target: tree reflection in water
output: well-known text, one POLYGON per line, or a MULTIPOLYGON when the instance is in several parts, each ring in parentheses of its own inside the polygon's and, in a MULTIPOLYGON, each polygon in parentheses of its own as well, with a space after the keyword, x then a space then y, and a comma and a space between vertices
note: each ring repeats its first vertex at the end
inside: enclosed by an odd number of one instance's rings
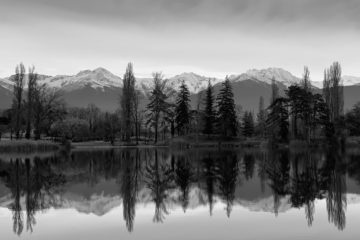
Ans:
POLYGON ((192 181, 193 181, 193 177, 192 168, 191 164, 188 158, 183 157, 179 157, 176 163, 175 176, 175 180, 176 186, 180 189, 181 193, 179 199, 181 203, 184 212, 186 212, 189 202, 189 193, 192 181))
POLYGON ((217 167, 216 169, 215 159, 213 159, 209 153, 207 157, 203 158, 202 163, 203 172, 205 184, 205 189, 209 206, 209 210, 210 216, 212 215, 214 200, 215 191, 216 177, 217 167))
POLYGON ((31 232, 33 231, 33 227, 36 223, 35 214, 40 211, 56 205, 54 200, 53 202, 54 190, 65 183, 65 179, 63 175, 54 173, 48 160, 42 160, 36 157, 32 160, 28 159, 23 160, 19 159, 11 160, 2 171, 1 175, 2 179, 5 183, 5 186, 11 190, 11 194, 13 201, 10 207, 13 213, 13 232, 20 236, 24 229, 23 208, 21 200, 23 196, 25 199, 26 229, 31 232))
MULTIPOLYGON (((226 214, 229 218, 234 205, 241 201, 240 193, 243 186, 258 179, 259 195, 272 193, 274 214, 278 215, 283 204, 290 204, 292 208, 304 208, 307 225, 311 226, 314 222, 315 199, 325 199, 329 222, 334 224, 339 230, 344 230, 346 223, 346 174, 360 183, 360 166, 357 152, 344 153, 335 147, 325 151, 300 151, 278 150, 256 151, 247 150, 243 151, 193 150, 179 152, 167 149, 130 149, 79 151, 63 155, 55 154, 49 157, 17 158, 6 161, 0 160, 0 179, 10 191, 12 202, 8 207, 12 212, 13 232, 19 235, 25 230, 32 232, 36 222, 36 213, 51 207, 62 208, 62 200, 68 188, 75 184, 82 184, 93 191, 101 185, 113 182, 118 186, 116 194, 122 199, 123 216, 128 232, 134 231, 136 204, 152 201, 155 207, 153 222, 164 222, 166 215, 170 214, 170 210, 180 206, 184 212, 189 208, 194 208, 201 205, 208 205, 210 215, 212 215, 214 204, 218 201, 224 202, 226 214)), ((91 199, 91 194, 83 199, 91 199)))
POLYGON ((139 156, 138 149, 135 153, 128 151, 123 151, 121 161, 122 163, 121 182, 121 193, 123 197, 123 216, 126 223, 127 228, 130 233, 133 229, 133 223, 135 216, 135 209, 138 187, 139 163, 138 154, 139 156))
POLYGON ((165 215, 169 214, 166 205, 166 200, 168 197, 168 191, 172 186, 172 182, 174 177, 171 168, 170 164, 168 164, 167 159, 159 160, 158 155, 158 151, 156 148, 154 151, 154 160, 150 164, 146 166, 145 173, 145 181, 147 186, 151 191, 151 195, 153 200, 155 204, 155 212, 153 220, 155 222, 161 222, 165 219, 165 215))
POLYGON ((346 171, 345 162, 341 151, 335 148, 328 151, 326 165, 327 168, 325 173, 327 181, 326 183, 327 187, 327 196, 326 201, 329 221, 333 223, 339 230, 343 230, 345 228, 346 220, 345 213, 347 204, 346 199, 346 184, 345 177, 346 171))
POLYGON ((218 166, 217 167, 217 173, 218 181, 219 185, 220 195, 225 202, 226 206, 226 213, 229 218, 232 210, 232 207, 235 196, 234 194, 237 182, 238 173, 239 173, 238 163, 238 159, 236 155, 237 154, 230 154, 228 155, 223 156, 225 157, 219 159, 217 162, 218 166))

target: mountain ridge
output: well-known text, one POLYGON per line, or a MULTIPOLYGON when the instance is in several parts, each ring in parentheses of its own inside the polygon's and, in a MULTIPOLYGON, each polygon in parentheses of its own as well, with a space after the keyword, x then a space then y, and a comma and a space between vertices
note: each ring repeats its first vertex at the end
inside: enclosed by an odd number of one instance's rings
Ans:
MULTIPOLYGON (((63 75, 49 76, 39 74, 39 83, 48 85, 51 88, 60 89, 63 93, 63 97, 69 106, 80 107, 84 107, 91 103, 93 103, 102 109, 112 111, 117 109, 122 90, 122 78, 112 73, 104 68, 100 67, 92 70, 87 69, 80 71, 74 75, 63 75)), ((272 78, 274 79, 282 92, 287 87, 292 84, 299 84, 302 80, 282 68, 267 68, 265 69, 250 69, 244 73, 231 75, 228 77, 233 87, 235 103, 248 110, 257 111, 259 98, 263 96, 266 102, 270 99, 272 78)), ((203 91, 207 88, 209 80, 214 87, 215 94, 218 92, 224 79, 203 76, 192 72, 185 72, 166 79, 170 89, 177 91, 183 82, 188 86, 192 101, 194 107, 203 96, 203 91)), ((345 109, 351 108, 356 102, 360 101, 360 96, 357 92, 360 87, 360 77, 343 76, 345 96, 345 109)), ((13 88, 11 80, 13 76, 0 79, 0 109, 10 108, 12 100, 12 92, 13 88)), ((141 107, 146 107, 148 97, 152 89, 153 82, 152 78, 137 78, 135 87, 141 92, 141 107)), ((320 91, 322 86, 322 82, 312 82, 316 91, 320 91)), ((27 89, 26 82, 23 88, 27 89)))
MULTIPOLYGON (((42 84, 46 83, 49 87, 60 88, 67 90, 71 90, 86 86, 90 86, 94 88, 113 87, 122 87, 122 78, 116 75, 104 68, 100 67, 93 70, 88 69, 79 71, 76 75, 59 75, 51 76, 39 74, 39 82, 42 84)), ((243 73, 239 74, 233 74, 228 77, 231 82, 237 82, 249 80, 271 84, 272 79, 279 83, 283 84, 287 87, 293 84, 299 84, 302 79, 281 68, 273 67, 274 68, 256 69, 250 69, 243 73)), ((225 79, 203 76, 193 72, 184 72, 168 78, 167 77, 168 84, 176 90, 177 90, 183 81, 188 85, 190 93, 197 93, 203 90, 207 87, 209 80, 214 85, 223 82, 225 79)), ((136 87, 140 90, 148 90, 152 84, 152 78, 141 78, 137 78, 136 87)), ((360 77, 344 75, 343 78, 343 82, 344 86, 360 85, 360 77)), ((4 78, 0 78, 0 86, 11 90, 11 79, 14 75, 4 78)), ((322 82, 318 81, 312 81, 313 85, 318 88, 321 88, 322 82)), ((26 88, 26 83, 24 87, 26 88)))

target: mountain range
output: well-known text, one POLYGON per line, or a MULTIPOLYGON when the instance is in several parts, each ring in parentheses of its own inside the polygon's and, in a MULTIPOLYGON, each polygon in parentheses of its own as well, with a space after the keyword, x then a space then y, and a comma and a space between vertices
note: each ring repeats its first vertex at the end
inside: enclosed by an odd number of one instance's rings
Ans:
MULTIPOLYGON (((75 75, 59 75, 55 76, 39 75, 39 84, 45 84, 50 88, 54 88, 61 91, 67 104, 72 107, 85 107, 92 102, 103 110, 114 111, 118 108, 122 87, 122 78, 103 68, 98 68, 93 70, 84 70, 75 75)), ((259 98, 263 95, 265 102, 269 101, 271 92, 271 80, 275 80, 281 91, 292 84, 298 83, 302 80, 282 68, 269 68, 261 70, 251 69, 244 73, 237 75, 231 75, 228 77, 232 85, 234 94, 235 103, 244 109, 256 112, 258 108, 259 98)), ((169 88, 176 91, 184 80, 191 94, 192 106, 196 107, 203 97, 204 93, 210 79, 216 94, 217 94, 224 79, 214 78, 199 75, 191 72, 187 72, 171 77, 167 79, 167 84, 169 88)), ((360 77, 344 76, 343 79, 345 100, 345 109, 349 109, 356 103, 360 101, 360 77)), ((12 92, 13 84, 10 77, 0 79, 0 109, 10 108, 12 100, 12 92)), ((141 93, 140 99, 142 108, 146 105, 149 94, 152 88, 152 78, 137 78, 136 83, 136 87, 141 93)), ((313 82, 314 90, 321 92, 322 82, 313 82)))

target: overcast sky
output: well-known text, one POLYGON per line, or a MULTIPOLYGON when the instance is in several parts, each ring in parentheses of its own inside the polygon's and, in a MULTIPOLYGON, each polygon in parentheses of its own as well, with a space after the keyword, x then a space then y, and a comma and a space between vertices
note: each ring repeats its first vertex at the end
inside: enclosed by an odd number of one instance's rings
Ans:
POLYGON ((304 65, 309 66, 312 80, 321 80, 324 68, 329 66, 333 61, 339 61, 342 65, 344 74, 360 76, 360 0, 192 0, 0 0, 0 77, 5 77, 13 73, 16 64, 22 61, 26 65, 35 65, 38 72, 51 75, 62 74, 74 74, 81 70, 103 67, 119 75, 123 74, 127 62, 133 61, 136 76, 150 76, 153 71, 162 71, 166 76, 192 71, 206 76, 223 77, 228 74, 240 73, 253 68, 281 67, 298 76, 302 75, 304 65))

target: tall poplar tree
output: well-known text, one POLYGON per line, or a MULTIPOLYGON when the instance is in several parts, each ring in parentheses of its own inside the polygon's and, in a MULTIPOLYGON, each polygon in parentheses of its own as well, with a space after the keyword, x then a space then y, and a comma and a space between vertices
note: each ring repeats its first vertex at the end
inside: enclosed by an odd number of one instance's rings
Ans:
POLYGON ((342 131, 344 125, 343 118, 344 114, 343 110, 344 106, 344 102, 343 85, 341 77, 341 66, 338 62, 334 62, 330 68, 325 71, 323 85, 323 95, 326 103, 328 107, 329 118, 329 122, 327 127, 328 129, 328 137, 335 134, 337 136, 344 136, 342 131), (331 135, 331 129, 333 130, 331 135))
POLYGON ((38 75, 35 72, 35 68, 33 67, 31 68, 29 68, 28 81, 27 103, 27 111, 26 128, 26 132, 25 137, 28 139, 30 139, 31 133, 31 126, 33 119, 33 115, 34 101, 35 93, 37 85, 37 79, 38 75))
POLYGON ((344 103, 343 96, 343 86, 341 76, 341 67, 338 62, 334 62, 330 68, 325 71, 323 85, 323 93, 324 97, 329 109, 330 113, 330 122, 334 123, 339 120, 339 119, 343 114, 343 107, 344 103))
POLYGON ((13 107, 15 115, 15 131, 16 139, 20 139, 20 134, 21 122, 22 112, 23 90, 24 86, 25 68, 24 66, 21 62, 20 64, 16 66, 15 73, 15 74, 13 78, 14 86, 14 92, 13 107))
POLYGON ((123 79, 123 87, 121 99, 122 118, 123 128, 125 132, 125 141, 129 142, 131 137, 133 124, 132 121, 134 108, 135 94, 135 82, 136 80, 133 71, 133 67, 132 63, 128 63, 123 79))
POLYGON ((302 81, 302 85, 303 91, 305 96, 303 101, 302 102, 302 107, 303 111, 302 112, 305 128, 305 138, 308 143, 310 143, 311 127, 311 116, 312 96, 311 89, 310 72, 307 66, 304 67, 304 72, 302 81))

